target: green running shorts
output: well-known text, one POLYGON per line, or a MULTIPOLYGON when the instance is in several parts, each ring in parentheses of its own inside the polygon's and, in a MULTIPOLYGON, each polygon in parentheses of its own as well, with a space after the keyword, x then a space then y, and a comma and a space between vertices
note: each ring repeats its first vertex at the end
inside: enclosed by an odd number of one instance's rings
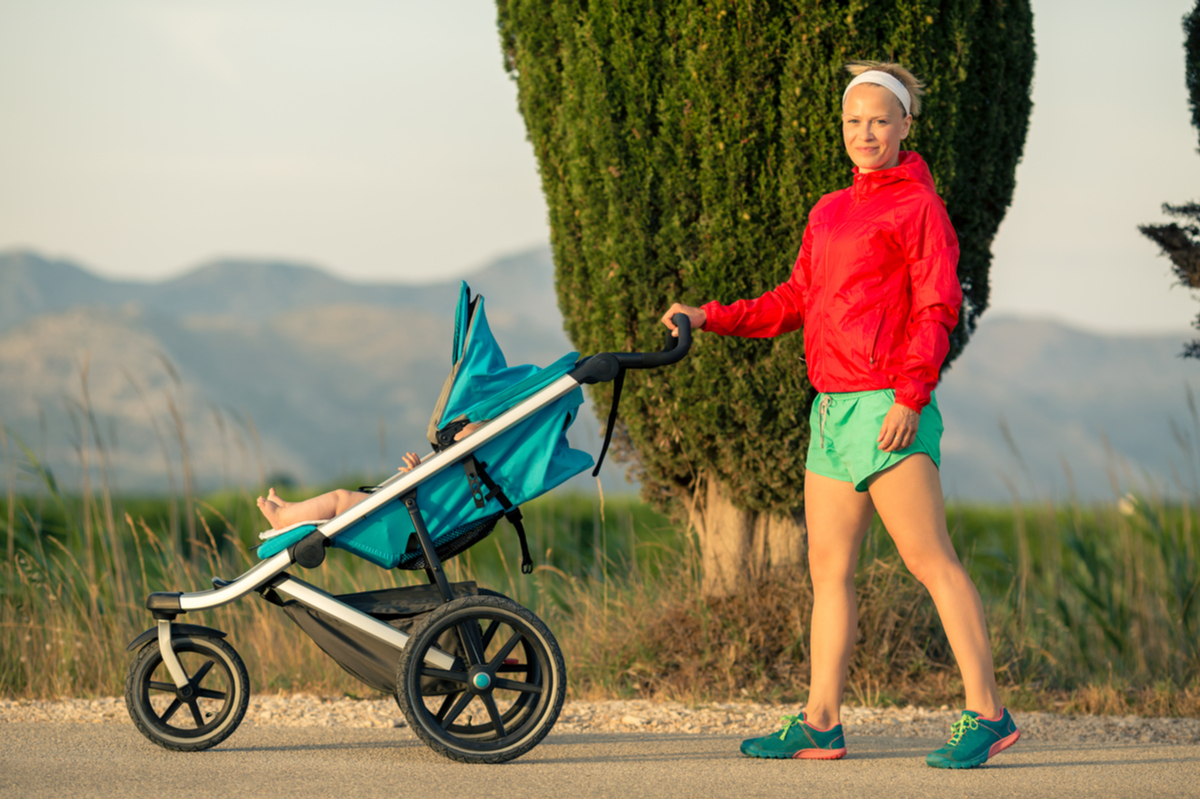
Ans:
POLYGON ((913 454, 925 452, 940 469, 940 440, 943 433, 943 421, 934 395, 921 413, 916 438, 909 447, 893 452, 880 450, 877 442, 882 424, 895 399, 894 389, 884 389, 855 392, 819 394, 814 403, 810 417, 810 443, 806 461, 806 469, 824 477, 853 483, 856 491, 865 492, 870 477, 913 454))

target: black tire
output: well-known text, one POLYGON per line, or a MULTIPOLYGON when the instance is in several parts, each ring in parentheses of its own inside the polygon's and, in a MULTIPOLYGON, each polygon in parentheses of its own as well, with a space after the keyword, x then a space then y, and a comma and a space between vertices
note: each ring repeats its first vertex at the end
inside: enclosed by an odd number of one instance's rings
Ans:
POLYGON ((552 728, 559 715, 565 695, 566 671, 560 648, 550 631, 533 613, 504 596, 482 595, 457 599, 431 612, 406 645, 398 666, 397 697, 409 725, 431 749, 451 759, 468 763, 500 763, 519 757, 537 745, 552 728), (435 646, 457 656, 452 670, 440 670, 425 663, 425 655, 435 646), (483 688, 473 683, 485 675, 483 688), (475 715, 481 715, 483 722, 475 724, 475 715))
POLYGON ((176 688, 163 660, 158 641, 153 641, 141 649, 129 669, 125 689, 126 704, 135 726, 146 738, 167 749, 177 751, 200 751, 219 744, 236 730, 246 713, 249 697, 249 680, 244 664, 235 650, 221 639, 202 635, 172 637, 172 647, 189 678, 187 691, 176 688))

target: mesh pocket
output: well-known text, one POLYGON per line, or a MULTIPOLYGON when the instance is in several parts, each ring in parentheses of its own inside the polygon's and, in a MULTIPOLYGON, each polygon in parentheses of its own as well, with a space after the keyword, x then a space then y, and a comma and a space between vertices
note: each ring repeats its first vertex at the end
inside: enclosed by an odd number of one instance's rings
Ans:
MULTIPOLYGON (((438 538, 435 549, 439 558, 444 561, 467 549, 490 534, 500 519, 504 516, 504 512, 499 512, 454 528, 447 534, 438 538)), ((410 537, 405 553, 400 558, 396 568, 410 570, 424 569, 427 565, 415 534, 410 537)))

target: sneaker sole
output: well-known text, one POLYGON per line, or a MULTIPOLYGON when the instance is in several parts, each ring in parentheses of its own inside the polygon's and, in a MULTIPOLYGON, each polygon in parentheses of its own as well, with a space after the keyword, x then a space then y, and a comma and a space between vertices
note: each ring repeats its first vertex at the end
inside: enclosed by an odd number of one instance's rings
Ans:
POLYGON ((987 758, 990 758, 1010 747, 1018 741, 1021 735, 1018 729, 1014 733, 1000 740, 991 747, 988 752, 987 758))
POLYGON ((790 758, 797 759, 828 760, 833 760, 840 759, 845 756, 847 752, 847 748, 841 748, 832 750, 820 749, 807 749, 798 751, 790 758))
POLYGON ((835 750, 815 749, 800 750, 793 754, 789 754, 785 752, 777 753, 764 752, 742 751, 744 755, 754 758, 779 759, 834 760, 843 758, 848 751, 844 748, 835 750))

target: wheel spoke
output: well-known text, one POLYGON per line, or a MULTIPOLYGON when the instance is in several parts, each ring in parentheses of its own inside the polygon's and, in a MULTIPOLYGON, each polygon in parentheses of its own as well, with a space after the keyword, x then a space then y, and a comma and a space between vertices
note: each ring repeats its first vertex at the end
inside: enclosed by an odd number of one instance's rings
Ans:
POLYGON ((148 685, 149 690, 153 690, 167 692, 174 694, 178 688, 172 683, 151 681, 148 685))
POLYGON ((456 683, 467 684, 468 680, 466 672, 448 671, 434 668, 422 667, 420 674, 423 677, 427 677, 456 682, 456 683))
POLYGON ((496 668, 495 672, 500 673, 527 673, 535 667, 531 664, 520 663, 516 664, 504 664, 496 668))
POLYGON ((444 728, 451 725, 458 716, 466 707, 472 698, 471 692, 463 692, 455 703, 449 708, 444 717, 438 720, 444 728))
POLYGON ((488 666, 490 671, 494 671, 501 665, 502 665, 509 654, 522 639, 522 635, 518 632, 513 634, 493 659, 488 666))
POLYGON ((176 711, 182 706, 182 701, 176 697, 161 716, 160 720, 165 723, 169 721, 176 711))
POLYGON ((496 732, 499 738, 506 736, 506 732, 502 717, 498 709, 491 692, 480 695, 496 732))
POLYGON ((497 678, 494 685, 496 689, 503 689, 523 692, 537 694, 543 693, 543 687, 537 685, 519 681, 497 678))
POLYGON ((485 651, 494 636, 500 625, 499 620, 492 620, 483 635, 482 640, 482 644, 485 651))
POLYGON ((193 698, 186 701, 191 711, 193 719, 197 727, 203 727, 204 723, 203 717, 196 699, 193 698))
POLYGON ((207 674, 215 664, 214 660, 209 660, 199 668, 191 679, 190 679, 193 686, 198 686, 207 674))
POLYGON ((196 693, 196 697, 203 699, 211 699, 224 700, 228 694, 224 692, 208 689, 198 689, 196 693))
POLYGON ((445 715, 454 701, 459 695, 459 693, 453 693, 445 696, 438 710, 435 714, 435 719, 440 723, 442 722, 445 715))

